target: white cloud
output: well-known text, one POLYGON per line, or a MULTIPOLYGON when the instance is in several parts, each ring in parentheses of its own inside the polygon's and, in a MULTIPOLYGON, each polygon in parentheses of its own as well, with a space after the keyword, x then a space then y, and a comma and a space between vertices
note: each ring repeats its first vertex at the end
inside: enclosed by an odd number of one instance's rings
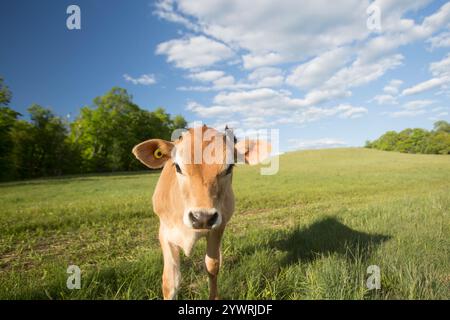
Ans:
POLYGON ((280 54, 272 52, 257 55, 253 54, 247 54, 242 56, 243 64, 244 68, 247 69, 251 69, 258 68, 266 66, 275 65, 284 62, 283 58, 280 54))
POLYGON ((260 1, 256 7, 252 1, 241 1, 231 0, 226 2, 202 0, 179 0, 178 5, 181 12, 195 18, 205 33, 226 43, 232 44, 249 52, 243 59, 245 68, 253 68, 288 61, 300 60, 351 42, 357 39, 364 39, 370 33, 365 26, 366 11, 369 1, 353 0, 343 0, 338 3, 325 0, 318 0, 313 3, 295 0, 275 1, 260 1))
POLYGON ((248 75, 248 80, 253 83, 258 87, 274 87, 282 85, 284 80, 284 77, 281 69, 277 68, 269 67, 263 67, 255 70, 248 75))
POLYGON ((222 71, 214 70, 207 71, 199 72, 188 75, 188 78, 192 79, 192 80, 210 84, 212 85, 207 87, 203 86, 185 87, 180 87, 179 90, 192 91, 203 91, 220 90, 235 87, 235 80, 233 76, 227 75, 222 71))
POLYGON ((213 81, 215 89, 216 88, 225 88, 233 86, 235 84, 235 80, 233 76, 228 75, 217 79, 213 81))
POLYGON ((348 66, 340 69, 330 78, 317 88, 310 91, 305 95, 303 99, 296 99, 296 105, 299 107, 314 106, 328 101, 351 96, 350 88, 361 86, 377 79, 383 75, 389 70, 397 67, 402 64, 403 56, 398 54, 394 55, 388 56, 369 64, 364 63, 358 59, 348 66))
POLYGON ((397 96, 399 92, 399 88, 403 83, 403 81, 398 79, 393 79, 389 81, 389 82, 383 89, 384 94, 381 94, 377 95, 368 102, 376 101, 379 105, 390 104, 398 104, 397 97, 397 96))
POLYGON ((403 83, 403 81, 398 79, 394 79, 390 81, 388 85, 383 88, 383 91, 386 93, 391 95, 395 95, 399 93, 399 88, 403 83))
POLYGON ((282 74, 282 70, 278 68, 270 67, 262 67, 255 70, 254 70, 249 74, 248 79, 252 81, 258 81, 265 78, 270 77, 278 76, 282 74))
POLYGON ((352 64, 337 71, 331 78, 326 81, 317 89, 312 90, 305 96, 304 103, 306 105, 313 105, 322 103, 334 99, 351 96, 351 92, 350 89, 356 87, 369 83, 377 79, 383 75, 389 70, 393 69, 401 65, 403 60, 403 56, 398 54, 385 57, 371 63, 364 63, 359 59, 355 60, 352 64))
POLYGON ((351 92, 343 88, 332 88, 330 89, 324 89, 314 90, 307 93, 304 99, 302 99, 302 106, 309 106, 318 105, 328 101, 335 100, 342 98, 351 96, 351 92))
POLYGON ((299 124, 307 122, 316 121, 328 117, 336 116, 343 119, 354 119, 362 116, 368 113, 367 109, 363 107, 357 107, 347 104, 342 104, 332 107, 321 108, 314 106, 306 106, 304 100, 293 98, 290 92, 285 90, 275 90, 267 88, 232 92, 221 92, 214 97, 212 106, 205 106, 191 100, 186 109, 203 118, 213 117, 225 119, 226 118, 238 117, 244 125, 256 127, 256 123, 258 123, 257 127, 266 126, 270 127, 279 124, 299 124))
POLYGON ((400 110, 382 113, 383 115, 387 115, 391 117, 391 118, 410 117, 414 117, 420 115, 425 114, 429 112, 426 108, 429 106, 434 104, 436 102, 433 100, 413 100, 408 102, 407 102, 401 106, 400 110))
POLYGON ((234 77, 230 75, 226 75, 223 71, 212 70, 188 74, 188 78, 193 79, 192 80, 210 84, 208 86, 183 86, 178 88, 179 90, 186 91, 204 91, 202 92, 210 91, 254 89, 261 88, 277 87, 283 84, 284 78, 281 69, 275 68, 263 67, 255 70, 248 75, 247 80, 236 81, 234 77))
POLYGON ((450 55, 449 53, 446 57, 439 61, 431 63, 429 69, 433 76, 437 77, 441 77, 450 76, 450 55))
POLYGON ((167 62, 174 63, 178 68, 188 69, 204 67, 210 66, 218 62, 231 58, 234 53, 230 48, 223 44, 203 36, 197 36, 181 39, 177 39, 164 42, 158 45, 156 50, 156 54, 167 55, 167 62))
POLYGON ((422 93, 441 86, 449 81, 449 77, 445 77, 441 78, 433 78, 420 83, 406 89, 402 91, 402 95, 406 96, 411 95, 422 93))
POLYGON ((319 149, 332 148, 347 146, 346 142, 339 139, 331 138, 323 138, 319 139, 308 140, 302 139, 290 139, 288 140, 289 144, 291 150, 315 149, 319 149))
POLYGON ((427 42, 430 43, 431 47, 431 50, 438 48, 450 47, 450 32, 443 32, 441 33, 428 39, 427 42))
MULTIPOLYGON (((427 0, 410 1, 406 0, 344 0, 337 2, 322 0, 312 2, 299 0, 259 1, 257 5, 250 1, 227 0, 162 0, 157 15, 164 19, 179 23, 194 32, 197 36, 188 35, 181 39, 170 40, 159 45, 156 52, 167 56, 167 61, 182 69, 189 69, 190 73, 187 78, 196 82, 193 86, 181 86, 179 90, 210 91, 219 91, 209 103, 190 102, 187 109, 200 117, 211 117, 219 120, 239 116, 240 123, 255 126, 310 122, 328 117, 347 118, 356 118, 369 112, 363 107, 355 107, 345 101, 357 87, 364 86, 379 79, 390 71, 403 65, 404 56, 395 52, 402 46, 431 38, 450 22, 450 3, 444 4, 434 13, 422 19, 416 12, 431 3, 427 0), (370 4, 379 5, 382 13, 382 32, 374 34, 366 26, 367 15, 366 10, 370 4), (227 60, 227 64, 221 64, 225 68, 236 68, 236 73, 221 68, 216 64, 227 60), (293 92, 285 90, 286 84, 301 90, 293 92), (214 70, 204 71, 211 65, 215 65, 214 70), (322 107, 332 102, 334 106, 322 107), (286 66, 292 66, 292 70, 286 70, 286 66), (416 15, 415 21, 409 17, 416 15)), ((448 67, 445 61, 429 66, 434 78, 402 90, 402 80, 395 79, 386 84, 382 92, 370 100, 382 104, 397 104, 400 97, 428 90, 434 87, 445 89, 448 67)), ((412 115, 427 111, 422 107, 411 105, 388 114, 394 117, 412 115)))
MULTIPOLYGON (((351 95, 350 89, 369 83, 379 78, 388 71, 401 65, 404 57, 399 54, 385 55, 402 45, 410 43, 418 39, 422 39, 436 30, 447 20, 450 6, 445 4, 437 13, 425 18, 421 25, 416 25, 413 20, 401 19, 400 25, 394 23, 406 12, 423 7, 427 1, 416 3, 385 1, 379 3, 386 15, 385 19, 391 21, 384 26, 389 34, 376 37, 366 45, 358 52, 359 57, 349 66, 338 69, 348 62, 352 54, 352 50, 346 50, 336 44, 330 47, 322 46, 322 51, 326 52, 299 66, 288 76, 286 82, 302 89, 315 88, 305 95, 303 105, 311 105, 351 95)), ((255 43, 255 47, 240 46, 252 52, 244 57, 244 67, 249 68, 257 66, 301 59, 303 55, 294 58, 280 50, 271 49, 263 50, 258 50, 255 43), (253 61, 261 59, 254 63, 249 63, 248 57, 252 57, 253 61)), ((306 31, 300 29, 297 36, 304 36, 309 31, 306 27, 306 31)), ((303 46, 309 50, 312 44, 303 46)), ((220 38, 227 42, 233 39, 220 38)), ((392 87, 387 89, 392 92, 396 89, 392 87)))
POLYGON ((435 103, 435 101, 431 100, 415 100, 405 103, 403 106, 404 109, 413 110, 421 109, 435 103))
POLYGON ((450 81, 450 53, 446 57, 439 61, 431 63, 429 67, 429 71, 433 76, 433 78, 419 83, 402 91, 402 95, 406 96, 411 95, 422 93, 436 88, 445 88, 450 81))
POLYGON ((358 118, 367 113, 368 113, 368 109, 361 107, 354 107, 350 105, 340 105, 333 107, 310 107, 300 110, 293 112, 287 116, 284 117, 277 120, 277 123, 286 124, 300 124, 317 121, 326 118, 336 116, 343 119, 353 119, 358 118))
POLYGON ((245 91, 223 92, 220 93, 214 97, 213 102, 216 105, 224 105, 229 106, 236 112, 246 112, 249 114, 260 113, 272 114, 277 113, 283 109, 301 106, 301 100, 290 98, 290 93, 283 91, 279 91, 267 88, 261 88, 259 89, 249 90, 245 91))
POLYGON ((430 111, 432 111, 433 115, 427 119, 434 121, 442 120, 448 117, 450 113, 450 107, 445 107, 441 106, 439 107, 434 108, 430 111))
POLYGON ((199 30, 198 26, 191 22, 188 18, 184 17, 174 9, 174 0, 160 0, 155 3, 155 7, 154 14, 163 19, 171 22, 178 23, 183 25, 187 28, 195 31, 199 30))
POLYGON ((232 115, 231 112, 232 112, 229 107, 225 106, 218 106, 206 107, 196 102, 192 101, 190 102, 189 102, 186 109, 193 112, 202 117, 228 117, 232 115))
POLYGON ((213 91, 216 89, 211 86, 180 86, 176 88, 178 89, 176 90, 183 91, 188 91, 205 92, 213 91))
POLYGON ((421 24, 417 24, 411 19, 401 18, 405 13, 413 11, 423 7, 429 2, 429 0, 419 1, 404 1, 382 0, 376 0, 373 4, 379 6, 383 15, 382 20, 382 27, 384 32, 380 35, 370 40, 361 50, 360 55, 363 61, 369 62, 380 57, 391 53, 398 48, 416 41, 425 39, 429 37, 450 21, 450 3, 443 4, 433 15, 425 17, 421 24))
POLYGON ((244 118, 243 117, 241 125, 243 128, 252 129, 268 128, 271 127, 271 124, 265 117, 261 116, 249 116, 244 118))
POLYGON ((129 74, 124 74, 123 76, 125 80, 125 81, 130 82, 136 85, 152 85, 156 83, 156 80, 154 75, 152 74, 146 74, 142 75, 137 78, 134 78, 128 75, 129 74))
POLYGON ((206 71, 189 74, 191 75, 187 76, 191 79, 202 82, 211 82, 216 80, 224 76, 226 74, 222 71, 218 70, 210 70, 206 71))
POLYGON ((302 61, 342 47, 351 45, 361 49, 358 54, 363 62, 369 62, 380 58, 401 46, 430 36, 450 20, 450 4, 445 4, 435 13, 423 19, 422 24, 416 24, 414 20, 402 17, 407 13, 413 12, 426 6, 430 0, 406 1, 380 0, 373 1, 365 0, 344 0, 337 2, 318 0, 314 2, 298 0, 259 1, 257 7, 250 1, 229 0, 225 2, 216 0, 161 0, 157 6, 156 14, 165 19, 183 24, 189 28, 225 43, 230 47, 243 52, 241 56, 244 68, 248 69, 288 62, 302 61), (367 14, 366 10, 371 3, 380 7, 382 14, 382 23, 383 33, 361 46, 371 33, 366 26, 367 14))
POLYGON ((379 105, 390 104, 396 104, 398 103, 396 97, 393 96, 389 94, 383 94, 381 95, 377 95, 370 101, 376 101, 379 105))
POLYGON ((431 110, 433 112, 439 112, 447 109, 447 108, 440 106, 441 107, 436 107, 431 110))
POLYGON ((422 109, 417 109, 419 110, 404 110, 386 113, 384 114, 388 114, 390 117, 394 118, 407 117, 413 117, 427 113, 426 112, 426 111, 422 109))
POLYGON ((322 84, 327 80, 341 67, 345 65, 350 60, 349 48, 339 48, 324 53, 307 62, 296 67, 288 77, 287 76, 286 82, 291 85, 303 89, 308 89, 312 87, 316 87, 322 84))
POLYGON ((342 104, 344 105, 339 105, 335 110, 339 113, 339 117, 344 118, 348 118, 353 119, 358 118, 362 116, 367 113, 369 113, 367 109, 363 107, 356 107, 346 104, 342 104))
POLYGON ((325 86, 334 87, 340 87, 345 86, 349 88, 363 85, 375 80, 382 76, 388 71, 402 65, 404 57, 399 54, 394 54, 369 63, 367 63, 360 59, 355 60, 351 65, 340 70, 331 78, 325 83, 325 86))

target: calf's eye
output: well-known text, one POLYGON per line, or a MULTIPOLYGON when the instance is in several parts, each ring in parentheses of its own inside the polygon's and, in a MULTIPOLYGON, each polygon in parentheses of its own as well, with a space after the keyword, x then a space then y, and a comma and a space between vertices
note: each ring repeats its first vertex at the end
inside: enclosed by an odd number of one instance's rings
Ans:
POLYGON ((176 172, 180 174, 182 174, 182 172, 180 167, 176 162, 175 164, 176 172))

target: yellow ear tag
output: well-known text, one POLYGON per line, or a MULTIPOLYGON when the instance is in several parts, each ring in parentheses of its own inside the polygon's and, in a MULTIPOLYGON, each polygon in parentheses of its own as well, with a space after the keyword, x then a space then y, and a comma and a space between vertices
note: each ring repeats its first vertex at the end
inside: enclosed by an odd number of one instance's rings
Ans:
POLYGON ((154 152, 154 157, 157 159, 159 159, 163 157, 163 154, 161 150, 159 149, 161 148, 157 148, 154 152))

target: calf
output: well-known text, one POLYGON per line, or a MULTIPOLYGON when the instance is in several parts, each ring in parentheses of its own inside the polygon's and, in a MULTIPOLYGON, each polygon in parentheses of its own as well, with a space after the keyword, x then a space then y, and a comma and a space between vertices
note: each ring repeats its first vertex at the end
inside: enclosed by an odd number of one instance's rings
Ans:
POLYGON ((159 139, 152 139, 141 143, 133 148, 133 154, 144 164, 152 169, 163 168, 152 198, 154 212, 160 217, 159 238, 163 254, 164 264, 162 283, 162 288, 164 299, 176 299, 180 283, 180 267, 179 252, 181 248, 188 257, 197 240, 202 237, 206 237, 207 245, 205 260, 206 270, 209 277, 210 299, 218 299, 217 278, 221 261, 220 245, 224 230, 233 213, 235 201, 232 186, 233 167, 237 159, 249 164, 254 164, 258 163, 268 156, 271 148, 268 143, 258 140, 246 140, 236 143, 234 136, 227 129, 225 134, 210 128, 205 126, 187 130, 175 141, 171 142, 159 139))

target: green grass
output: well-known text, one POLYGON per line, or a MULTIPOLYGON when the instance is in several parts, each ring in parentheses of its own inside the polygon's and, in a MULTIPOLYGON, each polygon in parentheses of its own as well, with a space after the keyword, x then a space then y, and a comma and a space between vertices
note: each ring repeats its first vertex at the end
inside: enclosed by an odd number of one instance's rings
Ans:
MULTIPOLYGON (((291 153, 281 156, 279 174, 272 176, 260 176, 258 167, 239 166, 235 172, 234 189, 236 196, 236 211, 225 233, 223 245, 223 265, 219 280, 220 296, 226 299, 450 299, 450 156, 400 154, 363 149, 334 149, 291 153), (366 290, 367 267, 373 263, 381 268, 381 290, 366 290)), ((161 298, 162 259, 157 238, 158 220, 151 210, 151 194, 160 174, 144 172, 137 174, 96 175, 0 184, 0 299, 148 299, 161 298), (82 289, 69 291, 66 286, 66 269, 71 264, 79 265, 82 271, 82 289)), ((204 239, 197 244, 191 258, 182 258, 182 287, 179 298, 203 299, 208 297, 207 276, 203 269, 204 239)))

